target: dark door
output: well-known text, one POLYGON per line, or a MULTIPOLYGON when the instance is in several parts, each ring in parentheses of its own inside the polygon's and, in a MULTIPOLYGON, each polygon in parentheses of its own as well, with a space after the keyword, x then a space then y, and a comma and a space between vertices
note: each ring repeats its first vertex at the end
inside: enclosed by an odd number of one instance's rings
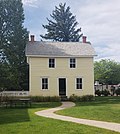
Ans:
POLYGON ((59 78, 59 95, 61 96, 62 95, 66 95, 66 79, 64 78, 59 78))

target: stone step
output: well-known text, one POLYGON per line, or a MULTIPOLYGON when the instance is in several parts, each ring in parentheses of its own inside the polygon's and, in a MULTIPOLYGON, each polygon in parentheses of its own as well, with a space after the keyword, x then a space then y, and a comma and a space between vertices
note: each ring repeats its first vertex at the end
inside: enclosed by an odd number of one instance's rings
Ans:
POLYGON ((68 100, 67 96, 63 95, 61 97, 60 95, 61 101, 68 101, 68 100))

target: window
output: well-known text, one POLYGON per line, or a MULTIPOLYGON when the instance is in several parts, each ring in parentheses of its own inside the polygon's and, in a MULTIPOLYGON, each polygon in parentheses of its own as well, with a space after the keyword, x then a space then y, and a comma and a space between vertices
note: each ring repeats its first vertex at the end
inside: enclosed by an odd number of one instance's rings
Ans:
POLYGON ((82 89, 82 78, 76 78, 76 89, 82 89))
POLYGON ((42 89, 48 89, 48 78, 42 78, 42 89))
POLYGON ((75 68, 76 66, 76 59, 74 58, 70 58, 70 68, 75 68))
POLYGON ((50 58, 49 61, 49 68, 55 68, 55 59, 54 58, 50 58))

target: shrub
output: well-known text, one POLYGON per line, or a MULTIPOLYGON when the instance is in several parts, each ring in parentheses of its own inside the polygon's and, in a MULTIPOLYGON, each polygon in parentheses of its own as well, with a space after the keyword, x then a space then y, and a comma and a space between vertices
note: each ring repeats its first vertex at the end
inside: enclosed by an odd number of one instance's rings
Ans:
POLYGON ((101 91, 99 89, 95 91, 95 95, 101 96, 101 91))
POLYGON ((85 95, 80 97, 80 101, 85 102, 83 101, 88 101, 88 96, 85 95))
POLYGON ((119 88, 115 90, 115 92, 117 96, 120 95, 120 88, 119 88))
POLYGON ((94 101, 95 100, 95 96, 93 95, 88 95, 88 100, 90 101, 94 101))
POLYGON ((60 101, 60 97, 58 96, 51 96, 53 97, 49 96, 0 96, 0 104, 2 102, 6 102, 13 99, 26 98, 32 98, 30 99, 34 102, 59 102, 60 101))
POLYGON ((59 102, 60 101, 60 97, 58 96, 52 96, 51 98, 50 96, 50 101, 53 102, 59 102))
POLYGON ((105 89, 106 90, 102 90, 101 93, 103 96, 107 96, 111 94, 110 93, 109 91, 105 89))
POLYGON ((5 96, 7 95, 3 96, 1 94, 0 98, 0 102, 6 102, 10 100, 16 98, 13 96, 5 96))
POLYGON ((76 94, 72 94, 69 98, 70 101, 76 102, 80 100, 80 97, 75 95, 76 94))
POLYGON ((87 101, 93 101, 95 99, 93 95, 89 95, 77 96, 73 94, 73 96, 72 94, 69 98, 69 100, 74 102, 87 101))
POLYGON ((49 96, 31 96, 31 100, 34 102, 59 102, 60 101, 60 97, 58 96, 51 96, 53 97, 49 96))

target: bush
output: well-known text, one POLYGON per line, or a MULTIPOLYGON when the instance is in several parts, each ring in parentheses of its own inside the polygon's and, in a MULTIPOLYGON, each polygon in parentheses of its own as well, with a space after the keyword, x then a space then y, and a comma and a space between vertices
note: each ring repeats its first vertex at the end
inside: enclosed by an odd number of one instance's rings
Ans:
POLYGON ((119 88, 115 90, 115 92, 117 96, 120 95, 120 88, 119 88))
POLYGON ((58 96, 51 96, 53 97, 49 96, 31 96, 31 100, 34 102, 59 102, 60 101, 60 97, 58 96))
POLYGON ((29 98, 34 102, 59 102, 60 101, 60 97, 58 96, 51 96, 53 97, 47 96, 0 96, 0 104, 2 102, 6 102, 13 99, 25 98, 29 98))
POLYGON ((109 91, 105 89, 106 90, 101 91, 101 93, 103 96, 107 96, 111 94, 110 93, 109 91))
POLYGON ((80 97, 80 101, 85 102, 83 101, 88 101, 88 97, 89 96, 85 95, 80 97))
POLYGON ((95 91, 95 95, 101 96, 101 94, 102 94, 100 90, 99 89, 95 91))
POLYGON ((80 100, 80 97, 73 94, 73 96, 72 94, 69 98, 70 101, 76 102, 80 100))
POLYGON ((15 96, 2 96, 1 94, 0 98, 0 102, 6 102, 10 100, 15 98, 15 96))
POLYGON ((73 95, 70 96, 69 100, 75 102, 79 102, 82 101, 80 102, 89 101, 93 101, 95 99, 93 95, 89 95, 77 96, 73 94, 73 95))

